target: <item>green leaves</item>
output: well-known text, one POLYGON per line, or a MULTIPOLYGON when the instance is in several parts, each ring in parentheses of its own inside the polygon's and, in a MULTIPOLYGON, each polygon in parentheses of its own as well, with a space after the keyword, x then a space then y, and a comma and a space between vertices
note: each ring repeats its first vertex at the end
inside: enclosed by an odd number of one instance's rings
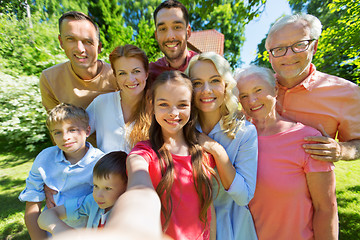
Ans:
POLYGON ((34 151, 37 145, 46 141, 49 141, 45 124, 46 117, 46 113, 41 103, 41 96, 39 90, 37 77, 20 77, 16 78, 9 75, 4 74, 0 71, 0 131, 0 135, 6 137, 8 143, 29 151, 34 151))
POLYGON ((57 63, 65 61, 66 57, 58 43, 57 36, 58 32, 56 24, 52 21, 46 22, 40 22, 40 18, 39 15, 33 15, 32 19, 33 24, 33 28, 29 27, 28 19, 25 18, 18 20, 14 14, 9 13, 7 14, 0 14, 0 53, 1 63, 0 70, 14 76, 21 75, 35 75, 40 73, 44 69, 57 63))

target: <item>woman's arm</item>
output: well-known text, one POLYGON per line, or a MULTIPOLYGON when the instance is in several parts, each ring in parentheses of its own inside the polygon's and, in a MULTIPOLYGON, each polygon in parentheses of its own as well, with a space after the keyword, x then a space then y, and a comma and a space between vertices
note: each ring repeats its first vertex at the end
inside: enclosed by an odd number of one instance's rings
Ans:
POLYGON ((32 240, 39 240, 48 238, 46 232, 41 229, 40 228, 37 223, 38 218, 41 212, 41 208, 42 202, 26 202, 25 215, 24 220, 30 236, 32 240))
POLYGON ((205 151, 209 153, 214 157, 217 168, 220 178, 222 184, 225 190, 229 189, 235 177, 236 173, 236 171, 234 167, 230 161, 228 155, 222 145, 220 145, 220 144, 203 133, 202 132, 199 136, 199 144, 203 147, 205 151))
POLYGON ((68 230, 73 229, 73 228, 69 226, 60 219, 66 219, 66 210, 64 206, 65 205, 60 205, 46 210, 41 213, 38 219, 38 224, 40 228, 49 232, 53 234, 57 234, 68 230))
MULTIPOLYGON (((256 129, 254 125, 246 122, 244 126, 236 136, 235 139, 224 139, 224 142, 233 141, 230 147, 227 151, 229 157, 235 159, 231 159, 231 163, 235 169, 235 176, 229 175, 233 180, 230 184, 228 189, 226 189, 224 184, 223 186, 232 199, 240 206, 244 206, 248 204, 254 195, 256 184, 257 170, 258 148, 257 133, 256 129)), ((221 137, 219 141, 222 145, 222 143, 221 137)))
POLYGON ((338 224, 337 205, 335 191, 335 174, 333 170, 329 172, 311 172, 306 174, 306 178, 312 201, 314 208, 313 223, 314 235, 316 240, 334 240, 338 239, 338 224))

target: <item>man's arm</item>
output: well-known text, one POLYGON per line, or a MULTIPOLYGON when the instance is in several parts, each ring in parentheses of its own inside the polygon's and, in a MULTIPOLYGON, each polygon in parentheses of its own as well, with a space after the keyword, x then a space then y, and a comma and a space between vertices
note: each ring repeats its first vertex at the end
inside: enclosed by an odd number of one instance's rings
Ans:
POLYGON ((304 139, 305 141, 318 142, 316 143, 306 144, 302 145, 306 152, 310 154, 313 159, 325 161, 336 162, 340 160, 350 161, 353 160, 360 159, 360 139, 356 139, 345 142, 338 142, 332 138, 328 136, 326 132, 322 130, 323 136, 309 136, 304 139))

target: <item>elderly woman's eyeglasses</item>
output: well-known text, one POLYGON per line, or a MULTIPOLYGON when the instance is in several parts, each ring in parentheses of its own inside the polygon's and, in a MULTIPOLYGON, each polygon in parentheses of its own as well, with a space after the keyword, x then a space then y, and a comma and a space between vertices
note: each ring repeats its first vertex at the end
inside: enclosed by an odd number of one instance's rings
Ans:
POLYGON ((269 50, 270 52, 275 58, 284 56, 287 52, 289 47, 294 53, 298 53, 306 51, 309 47, 309 45, 316 39, 312 39, 310 40, 303 40, 295 43, 289 46, 281 47, 277 47, 269 50))

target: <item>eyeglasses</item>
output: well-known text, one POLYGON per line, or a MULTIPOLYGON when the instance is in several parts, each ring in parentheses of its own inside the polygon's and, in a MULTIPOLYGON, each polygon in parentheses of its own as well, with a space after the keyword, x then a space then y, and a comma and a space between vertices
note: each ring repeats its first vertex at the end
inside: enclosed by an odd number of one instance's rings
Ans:
POLYGON ((276 57, 281 57, 287 54, 288 48, 292 48, 291 49, 294 53, 298 53, 306 51, 309 47, 309 45, 316 39, 312 39, 310 40, 305 40, 297 42, 289 46, 283 47, 277 47, 269 50, 273 56, 273 57, 278 58, 276 57))

